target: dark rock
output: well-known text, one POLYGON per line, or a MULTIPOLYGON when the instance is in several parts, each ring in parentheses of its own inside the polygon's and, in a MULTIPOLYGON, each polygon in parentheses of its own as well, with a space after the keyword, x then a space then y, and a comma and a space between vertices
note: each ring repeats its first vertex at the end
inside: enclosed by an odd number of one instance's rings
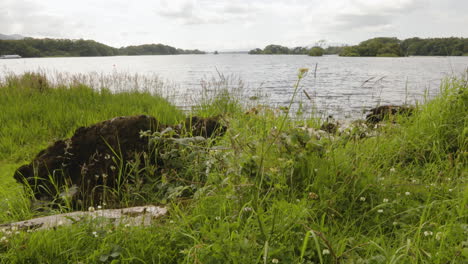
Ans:
POLYGON ((207 138, 215 136, 219 136, 223 135, 226 131, 227 127, 222 125, 219 121, 219 117, 206 118, 202 118, 195 116, 186 119, 185 126, 186 130, 191 132, 193 136, 201 136, 207 138))
MULTIPOLYGON (((132 179, 123 178, 120 168, 125 167, 129 161, 139 159, 151 152, 149 148, 149 137, 141 136, 140 131, 147 131, 153 132, 166 130, 169 126, 161 124, 153 117, 144 115, 134 116, 118 117, 89 126, 78 128, 70 139, 57 141, 37 155, 32 162, 17 169, 14 176, 17 181, 29 187, 37 200, 61 202, 55 199, 68 198, 73 201, 73 208, 98 204, 104 201, 105 197, 103 197, 105 189, 116 189, 125 180, 125 184, 132 184, 132 179)), ((182 124, 174 127, 175 137, 179 137, 183 127, 194 136, 209 137, 223 135, 227 128, 220 124, 216 118, 207 118, 191 117, 182 124)), ((153 158, 153 162, 157 163, 157 158, 153 158)))
POLYGON ((396 115, 404 115, 409 116, 413 113, 414 109, 413 107, 407 106, 388 105, 384 105, 371 109, 369 114, 366 116, 366 120, 368 123, 375 124, 383 121, 384 120, 396 115))

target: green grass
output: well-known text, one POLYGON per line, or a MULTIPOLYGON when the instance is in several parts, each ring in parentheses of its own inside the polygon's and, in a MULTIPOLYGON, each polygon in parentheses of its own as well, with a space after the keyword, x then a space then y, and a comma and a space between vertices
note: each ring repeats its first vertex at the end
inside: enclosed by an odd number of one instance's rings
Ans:
MULTIPOLYGON (((444 80, 438 97, 420 106, 412 116, 398 118, 398 126, 388 123, 376 129, 353 128, 339 135, 331 135, 320 138, 310 135, 304 125, 317 126, 317 120, 296 120, 275 109, 259 106, 256 113, 244 113, 239 99, 222 89, 217 94, 205 99, 192 113, 205 116, 220 115, 229 127, 227 134, 216 142, 217 146, 200 153, 203 163, 188 163, 182 177, 191 180, 203 171, 202 181, 193 181, 190 187, 195 194, 187 198, 178 191, 181 183, 153 200, 168 207, 170 213, 149 227, 102 226, 93 221, 53 230, 3 235, 7 241, 0 242, 0 260, 5 263, 124 263, 461 263, 468 261, 468 189, 467 185, 468 133, 468 88, 465 76, 444 80), (364 132, 376 136, 361 138, 364 132)), ((95 91, 84 86, 39 88, 36 79, 28 84, 27 75, 1 85, 0 172, 1 221, 6 222, 32 217, 27 197, 12 179, 12 173, 18 165, 29 160, 39 150, 55 139, 70 136, 76 128, 118 115, 137 114, 151 114, 164 122, 175 122, 184 116, 160 97, 140 92, 112 93, 106 90, 95 91)))

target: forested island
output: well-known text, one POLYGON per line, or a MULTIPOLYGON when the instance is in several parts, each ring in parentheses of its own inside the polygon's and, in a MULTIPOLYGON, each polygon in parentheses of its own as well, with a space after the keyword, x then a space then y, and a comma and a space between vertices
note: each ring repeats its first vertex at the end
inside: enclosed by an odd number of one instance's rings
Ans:
POLYGON ((263 49, 257 48, 249 51, 249 54, 254 55, 264 54, 269 55, 303 55, 318 56, 322 56, 323 54, 327 54, 325 49, 319 46, 315 46, 311 48, 303 47, 296 47, 291 49, 285 46, 284 46, 272 44, 267 46, 263 49))
POLYGON ((429 38, 425 39, 417 38, 411 38, 403 40, 389 37, 380 37, 364 41, 357 45, 353 46, 330 46, 326 48, 316 46, 309 49, 305 47, 297 47, 291 49, 287 47, 278 45, 268 45, 263 50, 258 48, 250 51, 249 54, 279 54, 302 55, 307 54, 313 56, 320 56, 324 54, 337 54, 340 56, 387 57, 416 56, 468 56, 468 38, 429 38))
POLYGON ((364 41, 355 46, 344 47, 342 51, 338 55, 343 56, 390 57, 411 56, 468 56, 468 38, 457 38, 453 37, 449 38, 430 38, 426 39, 416 38, 411 38, 403 40, 400 40, 396 38, 388 38, 383 37, 379 38, 375 38, 364 41))
POLYGON ((17 54, 23 57, 69 57, 92 56, 106 56, 129 55, 166 55, 189 54, 204 54, 206 53, 197 49, 191 50, 184 50, 161 44, 149 44, 116 48, 91 40, 52 39, 48 38, 43 39, 29 38, 23 38, 25 39, 13 40, 0 40, 0 55, 17 54))

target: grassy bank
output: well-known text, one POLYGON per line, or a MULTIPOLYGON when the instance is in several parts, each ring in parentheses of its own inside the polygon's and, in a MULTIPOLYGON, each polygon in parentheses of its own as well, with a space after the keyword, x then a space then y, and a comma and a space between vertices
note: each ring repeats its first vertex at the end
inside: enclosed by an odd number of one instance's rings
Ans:
MULTIPOLYGON (((5 263, 136 263, 462 263, 468 260, 468 189, 466 184, 468 151, 468 81, 464 77, 445 80, 438 97, 419 107, 411 117, 397 119, 398 126, 390 122, 375 128, 357 125, 335 134, 316 134, 320 122, 316 120, 293 120, 284 112, 261 106, 245 111, 237 99, 224 92, 204 100, 192 113, 208 116, 221 114, 229 128, 227 134, 201 153, 203 164, 191 163, 192 171, 203 171, 203 181, 195 181, 189 173, 183 175, 190 184, 181 182, 153 200, 168 207, 170 213, 150 227, 103 226, 92 222, 45 231, 0 234, 0 260, 5 263), (182 195, 181 188, 191 188, 194 194, 189 197, 182 195)), ((55 139, 70 136, 76 128, 119 115, 150 114, 169 124, 182 119, 183 115, 159 96, 133 91, 115 94, 104 89, 97 91, 83 85, 50 87, 43 76, 27 75, 22 77, 12 77, 0 86, 0 180, 0 221, 7 222, 33 217, 27 197, 12 179, 14 168, 28 160, 55 139)), ((302 72, 298 79, 307 78, 302 72)))

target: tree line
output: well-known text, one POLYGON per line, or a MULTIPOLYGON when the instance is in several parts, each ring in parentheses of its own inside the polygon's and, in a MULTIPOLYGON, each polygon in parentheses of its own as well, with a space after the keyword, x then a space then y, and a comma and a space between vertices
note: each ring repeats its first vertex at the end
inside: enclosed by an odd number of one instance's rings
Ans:
POLYGON ((389 57, 414 56, 468 56, 468 38, 458 38, 454 37, 448 38, 431 38, 423 39, 415 37, 403 40, 392 38, 381 37, 367 40, 362 42, 358 45, 344 47, 338 55, 343 56, 389 57))
POLYGON ((325 54, 325 50, 321 47, 319 46, 315 46, 311 48, 303 47, 299 47, 291 48, 291 49, 287 47, 279 45, 272 44, 267 46, 263 49, 257 48, 249 51, 249 54, 255 55, 264 54, 271 55, 269 54, 281 55, 279 54, 296 55, 304 55, 317 56, 321 56, 325 54))
POLYGON ((412 56, 468 56, 468 38, 458 38, 454 37, 448 38, 431 38, 423 39, 415 37, 403 40, 387 37, 379 37, 364 41, 354 46, 331 46, 324 48, 320 46, 315 46, 311 48, 301 47, 289 48, 284 46, 271 44, 267 46, 263 49, 257 48, 249 51, 249 54, 278 54, 301 55, 321 56, 324 54, 337 54, 341 56, 391 57, 412 56))
POLYGON ((0 40, 0 55, 17 54, 23 57, 65 57, 96 56, 136 55, 158 55, 193 54, 205 54, 205 52, 196 49, 192 50, 184 50, 161 44, 150 44, 117 48, 112 47, 92 40, 85 40, 81 39, 77 40, 63 39, 53 39, 47 38, 43 39, 27 38, 19 40, 0 40))

